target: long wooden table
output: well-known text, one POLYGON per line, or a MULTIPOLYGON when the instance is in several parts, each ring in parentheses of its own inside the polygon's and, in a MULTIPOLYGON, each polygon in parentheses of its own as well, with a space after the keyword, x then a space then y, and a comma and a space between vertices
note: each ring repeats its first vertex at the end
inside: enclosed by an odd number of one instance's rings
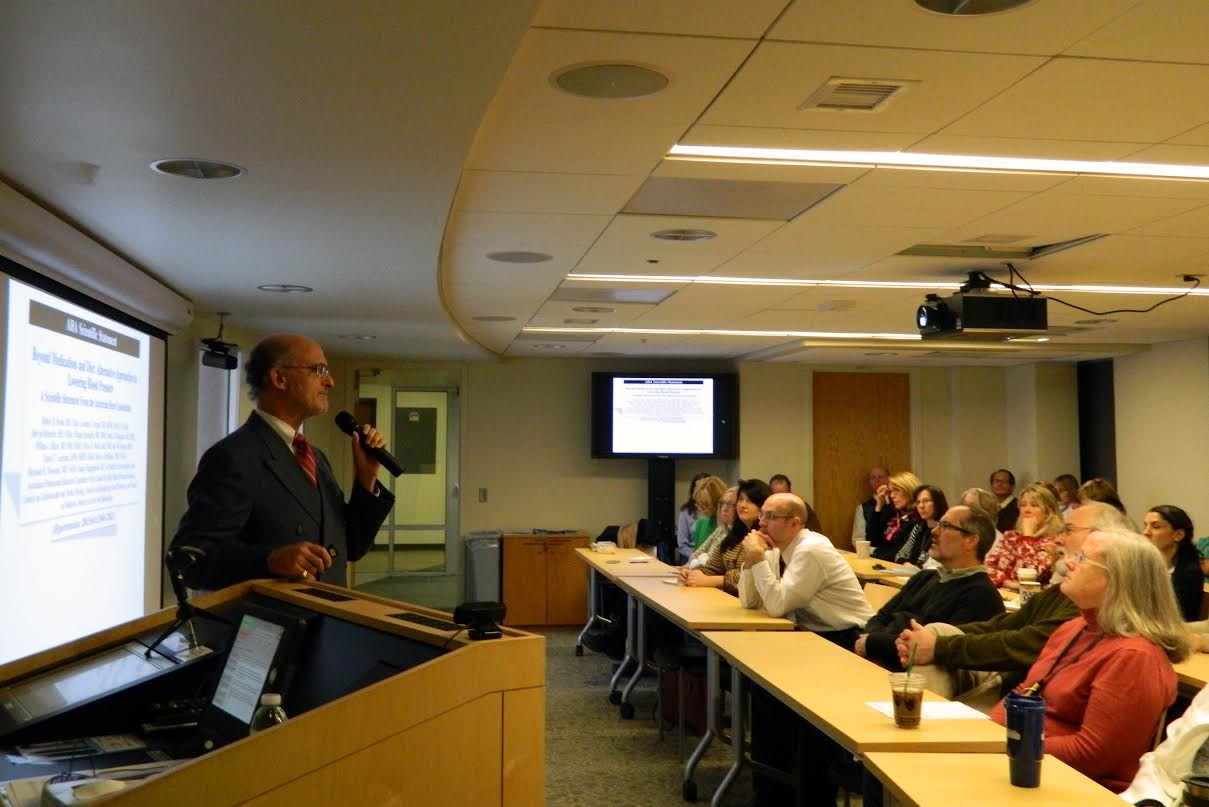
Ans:
POLYGON ((878 582, 902 588, 916 571, 916 567, 905 564, 900 564, 871 557, 867 558, 858 558, 855 553, 841 552, 845 559, 861 582, 878 582))
MULTIPOLYGON (((732 666, 732 764, 710 803, 718 805, 744 764, 741 717, 745 677, 754 681, 846 749, 861 756, 874 751, 987 753, 1004 751, 1006 729, 986 718, 956 719, 924 719, 918 729, 898 729, 892 719, 869 707, 866 703, 890 701, 888 671, 810 632, 756 634, 707 632, 701 637, 713 654, 726 659, 732 666)), ((945 698, 926 691, 925 702, 945 702, 945 698)))
POLYGON ((1005 754, 954 754, 874 752, 865 756, 866 768, 875 774, 896 800, 907 807, 950 807, 974 802, 1002 807, 1099 807, 1120 807, 1124 804, 1117 795, 1052 756, 1046 755, 1042 762, 1041 785, 1037 788, 1021 788, 1010 785, 1008 760, 1005 754))
POLYGON ((676 567, 671 566, 638 549, 632 548, 620 548, 612 552, 597 552, 590 548, 580 548, 573 550, 588 566, 587 620, 577 639, 575 650, 577 656, 583 656, 583 640, 599 618, 599 577, 603 576, 611 580, 624 576, 670 577, 676 573, 676 567))
POLYGON ((1194 695, 1209 683, 1209 654, 1199 653, 1192 654, 1186 661, 1173 665, 1181 688, 1186 694, 1194 695))
MULTIPOLYGON (((750 632, 757 631, 792 632, 796 624, 789 620, 770 616, 762 609, 743 608, 738 599, 716 588, 684 586, 667 582, 671 578, 621 577, 615 581, 628 595, 627 661, 632 661, 636 668, 618 697, 616 693, 625 662, 618 669, 611 682, 610 700, 620 705, 622 717, 633 717, 633 707, 628 699, 645 666, 645 609, 649 607, 682 629, 702 639, 705 631, 724 632, 750 632)), ((707 643, 707 729, 685 766, 681 791, 690 802, 696 799, 696 788, 692 772, 721 728, 720 711, 719 663, 716 652, 707 643)), ((742 733, 742 716, 733 716, 732 731, 742 733)))

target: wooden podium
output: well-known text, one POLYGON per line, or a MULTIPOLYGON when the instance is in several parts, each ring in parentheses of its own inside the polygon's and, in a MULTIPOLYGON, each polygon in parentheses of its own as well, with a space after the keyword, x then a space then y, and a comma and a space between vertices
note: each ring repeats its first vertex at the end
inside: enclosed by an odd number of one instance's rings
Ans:
MULTIPOLYGON (((545 638, 506 628, 502 639, 477 641, 389 616, 403 611, 448 620, 447 614, 324 584, 250 581, 196 599, 194 605, 217 611, 254 593, 339 620, 442 648, 448 641, 449 652, 288 719, 287 723, 199 756, 126 790, 91 803, 109 805, 159 807, 163 805, 495 805, 521 807, 544 804, 545 638), (352 597, 339 603, 305 593, 306 589, 352 597)), ((0 667, 0 686, 50 670, 168 626, 176 616, 174 607, 0 667)))

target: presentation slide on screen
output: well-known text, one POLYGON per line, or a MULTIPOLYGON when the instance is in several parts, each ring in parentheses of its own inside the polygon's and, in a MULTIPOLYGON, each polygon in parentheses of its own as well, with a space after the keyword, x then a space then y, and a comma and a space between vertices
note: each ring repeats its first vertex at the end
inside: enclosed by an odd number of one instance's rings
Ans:
POLYGON ((710 378, 653 378, 615 377, 613 381, 612 396, 613 418, 613 452, 619 453, 709 454, 713 452, 713 422, 714 380, 710 378))
POLYGON ((0 664, 145 614, 147 585, 148 438, 151 336, 0 274, 0 301, 4 315, 2 430, 0 434, 0 557, 3 561, 0 607, 5 622, 0 634, 0 664))

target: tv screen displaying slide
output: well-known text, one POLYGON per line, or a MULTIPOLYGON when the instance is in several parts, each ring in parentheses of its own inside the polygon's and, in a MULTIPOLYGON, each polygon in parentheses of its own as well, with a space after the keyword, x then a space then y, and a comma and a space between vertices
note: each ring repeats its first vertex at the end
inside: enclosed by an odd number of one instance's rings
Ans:
POLYGON ((0 571, 0 664, 141 616, 159 607, 162 517, 164 343, 161 338, 48 291, 0 274, 0 332, 5 336, 0 358, 0 558, 4 567, 0 571))
POLYGON ((736 380, 733 374, 700 374, 696 375, 599 373, 593 376, 593 457, 687 456, 733 458, 736 441, 736 380))

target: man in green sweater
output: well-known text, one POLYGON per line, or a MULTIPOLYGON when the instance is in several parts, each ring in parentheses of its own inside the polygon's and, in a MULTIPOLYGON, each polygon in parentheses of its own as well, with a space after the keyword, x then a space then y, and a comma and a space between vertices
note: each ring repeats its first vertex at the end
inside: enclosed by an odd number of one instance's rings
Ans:
POLYGON ((987 575, 983 559, 995 540, 995 524, 983 510, 957 505, 945 512, 933 531, 929 555, 941 565, 939 569, 924 569, 914 575, 897 595, 888 601, 866 625, 855 646, 855 652, 892 670, 903 670, 895 643, 900 633, 914 622, 925 625, 933 622, 966 623, 998 616, 1004 613, 1002 597, 987 575))
MULTIPOLYGON (((900 635, 896 644, 902 663, 906 663, 914 647, 916 670, 925 675, 928 688, 946 697, 982 703, 1017 684, 1034 662, 1052 632, 1060 625, 1078 615, 1078 609, 1055 585, 1034 596, 1017 611, 1005 613, 992 619, 957 626, 934 622, 924 627, 914 620, 900 635)), ((1086 534, 1096 530, 1134 530, 1126 517, 1110 505, 1089 501, 1066 515, 1066 530, 1055 538, 1069 556, 1079 552, 1086 534)))

